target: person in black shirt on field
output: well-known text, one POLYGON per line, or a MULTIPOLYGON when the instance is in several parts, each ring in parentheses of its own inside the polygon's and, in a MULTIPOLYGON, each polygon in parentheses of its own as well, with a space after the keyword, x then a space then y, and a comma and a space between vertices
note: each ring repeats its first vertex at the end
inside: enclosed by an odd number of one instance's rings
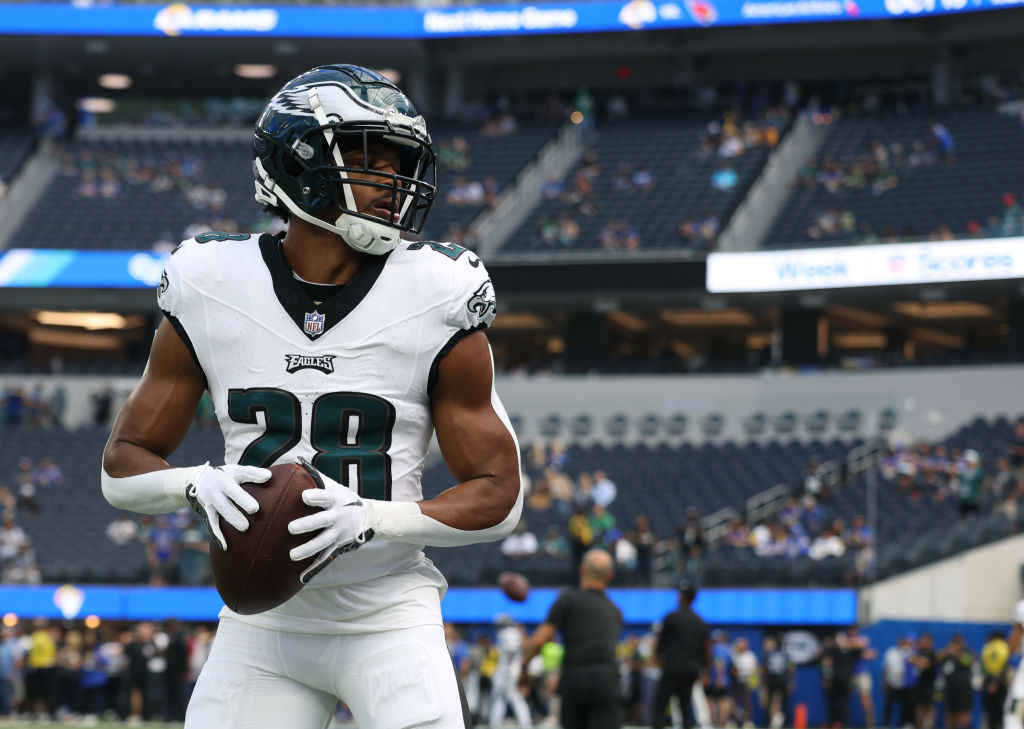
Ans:
POLYGON ((928 633, 921 633, 914 654, 910 660, 916 669, 918 674, 917 682, 914 691, 916 728, 925 729, 935 725, 934 717, 935 711, 934 696, 937 674, 937 658, 932 635, 928 633))
POLYGON ((580 586, 578 590, 566 590, 553 604, 545 622, 539 626, 529 641, 522 663, 526 666, 544 644, 552 640, 557 632, 561 632, 565 649, 559 688, 561 699, 561 725, 563 729, 618 729, 623 724, 619 676, 616 659, 616 646, 623 628, 623 619, 620 611, 603 592, 613 577, 613 560, 604 550, 594 549, 584 554, 580 568, 580 586))
POLYGON ((821 666, 827 706, 828 724, 832 727, 843 727, 847 725, 847 718, 854 667, 862 653, 862 648, 852 643, 845 632, 836 633, 834 641, 829 646, 824 648, 821 659, 821 666))
POLYGON ((679 584, 679 609, 667 615, 657 641, 656 650, 662 669, 662 675, 658 685, 654 706, 652 725, 655 729, 662 729, 665 723, 666 712, 670 698, 674 693, 679 699, 684 729, 690 729, 693 725, 691 713, 691 702, 693 686, 710 662, 710 638, 707 624, 691 609, 697 590, 689 580, 683 579, 679 584))

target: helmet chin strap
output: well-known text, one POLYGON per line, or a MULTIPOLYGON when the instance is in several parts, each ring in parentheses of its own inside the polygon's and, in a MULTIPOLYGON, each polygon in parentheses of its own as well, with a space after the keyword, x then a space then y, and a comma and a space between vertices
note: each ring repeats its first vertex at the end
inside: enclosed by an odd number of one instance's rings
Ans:
POLYGON ((333 225, 304 211, 278 186, 265 170, 260 159, 256 157, 254 164, 260 179, 257 188, 257 198, 271 205, 281 202, 292 214, 306 222, 338 235, 353 249, 372 255, 383 255, 394 249, 400 241, 399 231, 385 224, 366 220, 342 212, 333 225))

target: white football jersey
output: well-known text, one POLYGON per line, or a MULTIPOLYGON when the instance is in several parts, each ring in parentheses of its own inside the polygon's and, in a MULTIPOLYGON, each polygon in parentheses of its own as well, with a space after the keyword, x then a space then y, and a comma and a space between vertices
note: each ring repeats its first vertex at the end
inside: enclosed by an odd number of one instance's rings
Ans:
MULTIPOLYGON (((430 393, 441 358, 464 336, 488 325, 495 315, 494 291, 482 262, 472 253, 456 244, 404 241, 389 255, 369 258, 354 279, 319 305, 315 304, 293 275, 280 250, 280 236, 206 233, 184 242, 168 259, 158 293, 158 305, 189 347, 205 376, 225 441, 225 462, 265 467, 306 457, 322 472, 367 498, 406 501, 422 500, 420 476, 433 429, 430 411, 430 393)), ((350 594, 352 585, 395 573, 417 574, 419 581, 444 588, 444 581, 416 545, 377 539, 333 562, 291 600, 275 610, 244 619, 280 628, 276 615, 311 620, 309 630, 324 630, 321 620, 345 621, 348 607, 365 610, 364 599, 350 594)))
MULTIPOLYGON (((1024 701, 1024 661, 1023 659, 1015 671, 1010 688, 1009 695, 1010 700, 1024 701)), ((1024 626, 1024 599, 1016 603, 1013 610, 1012 623, 1024 626)), ((1024 646, 1018 646, 1018 652, 1024 651, 1024 646)), ((1015 705, 1014 709, 1016 712, 1017 708, 1015 705)))

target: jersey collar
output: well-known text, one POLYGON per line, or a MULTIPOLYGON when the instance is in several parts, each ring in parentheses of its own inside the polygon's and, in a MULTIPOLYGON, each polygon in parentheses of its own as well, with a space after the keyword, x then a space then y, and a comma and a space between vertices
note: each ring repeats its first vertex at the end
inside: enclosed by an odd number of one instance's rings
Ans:
POLYGON ((264 261, 271 275, 274 291, 281 305, 300 330, 312 341, 319 339, 324 333, 343 319, 364 299, 382 272, 390 253, 378 256, 369 256, 354 278, 338 292, 317 305, 295 279, 280 250, 279 245, 284 233, 274 236, 266 233, 260 237, 259 244, 264 261))

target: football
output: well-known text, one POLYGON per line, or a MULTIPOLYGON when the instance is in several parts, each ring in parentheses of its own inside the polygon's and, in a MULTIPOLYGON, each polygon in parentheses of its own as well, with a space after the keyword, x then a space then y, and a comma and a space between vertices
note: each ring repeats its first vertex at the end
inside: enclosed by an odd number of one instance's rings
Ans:
POLYGON ((500 574, 498 580, 499 587, 508 598, 516 602, 522 602, 526 600, 528 596, 530 587, 528 580, 523 574, 507 571, 500 574))
POLYGON ((298 464, 291 463, 271 466, 271 480, 263 484, 243 483, 242 487, 260 503, 256 513, 247 516, 250 526, 246 532, 239 532, 222 519, 221 526, 229 548, 225 551, 212 539, 210 549, 212 573, 215 586, 228 608, 238 613, 247 615, 263 612, 282 604, 296 594, 302 586, 300 575, 314 561, 315 556, 299 562, 290 560, 289 551, 310 539, 312 534, 292 535, 287 530, 288 522, 319 510, 302 502, 301 491, 318 486, 311 476, 298 464))

